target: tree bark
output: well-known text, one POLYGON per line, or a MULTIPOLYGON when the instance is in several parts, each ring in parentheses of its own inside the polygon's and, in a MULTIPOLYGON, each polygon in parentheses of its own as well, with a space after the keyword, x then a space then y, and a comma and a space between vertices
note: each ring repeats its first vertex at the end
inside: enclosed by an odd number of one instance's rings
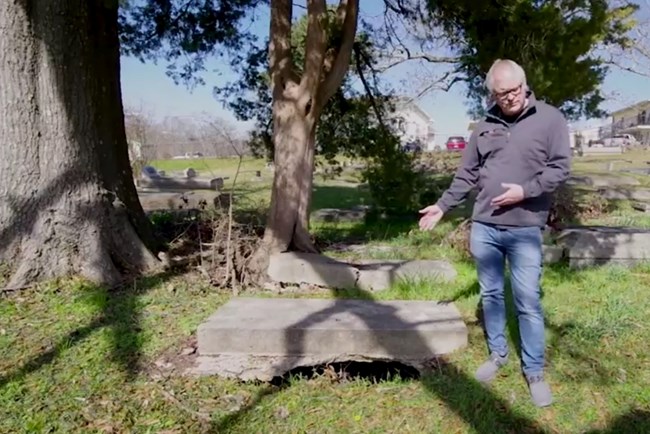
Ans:
POLYGON ((322 109, 340 85, 349 66, 358 18, 358 0, 340 0, 337 16, 342 28, 341 46, 328 52, 326 43, 327 39, 323 25, 326 4, 325 0, 311 0, 307 1, 308 17, 308 36, 305 51, 304 75, 299 78, 293 69, 291 45, 292 0, 272 0, 269 57, 273 98, 273 133, 275 173, 269 214, 263 241, 260 248, 252 258, 249 267, 253 273, 263 274, 267 267, 269 254, 291 250, 316 253, 316 249, 309 233, 309 214, 313 183, 316 126, 322 109))
POLYGON ((151 252, 156 247, 150 224, 141 207, 133 181, 126 142, 119 76, 120 72, 117 18, 118 1, 56 0, 40 1, 14 0, 0 2, 0 261, 10 263, 14 272, 8 287, 18 287, 43 279, 79 274, 95 282, 113 284, 121 281, 125 273, 138 273, 157 268, 160 263, 151 252))

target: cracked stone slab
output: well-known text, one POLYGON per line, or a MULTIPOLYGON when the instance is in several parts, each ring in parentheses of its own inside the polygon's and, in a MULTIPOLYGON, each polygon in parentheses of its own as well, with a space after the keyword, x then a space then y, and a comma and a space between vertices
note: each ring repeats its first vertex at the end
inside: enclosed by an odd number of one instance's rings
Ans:
POLYGON ((446 261, 434 260, 366 260, 350 263, 317 254, 289 252, 272 255, 267 272, 270 279, 277 282, 296 284, 306 283, 333 288, 350 288, 357 287, 368 290, 385 290, 400 279, 418 279, 425 278, 434 280, 453 281, 458 274, 452 264, 446 261))
POLYGON ((641 184, 639 180, 633 177, 623 175, 593 174, 587 175, 572 175, 567 182, 568 185, 581 185, 595 187, 607 187, 630 186, 637 186, 641 184))
POLYGON ((643 188, 627 188, 620 187, 616 188, 603 188, 598 190, 598 193, 604 198, 610 200, 623 200, 646 201, 650 201, 650 190, 643 188))
POLYGON ((283 299, 242 297, 233 299, 221 307, 199 327, 197 332, 198 358, 192 372, 199 375, 214 374, 247 380, 252 379, 267 381, 299 366, 311 366, 340 361, 398 361, 420 370, 434 359, 468 346, 468 330, 454 303, 442 303, 431 301, 386 301, 335 299, 283 299))
POLYGON ((650 230, 626 227, 587 226, 570 228, 563 231, 558 238, 558 244, 563 245, 571 266, 580 267, 610 263, 615 263, 623 265, 632 265, 650 260, 650 230))
POLYGON ((632 204, 633 209, 646 213, 650 213, 650 203, 642 202, 636 202, 632 204))
POLYGON ((543 245, 543 260, 545 264, 554 264, 560 262, 564 256, 564 247, 555 245, 543 245))
POLYGON ((357 269, 348 264, 326 256, 317 254, 292 252, 271 255, 269 265, 267 271, 268 277, 277 282, 297 284, 305 283, 327 287, 336 288, 351 288, 355 287, 357 282, 359 273, 357 269))
POLYGON ((356 265, 359 271, 359 278, 357 284, 359 288, 367 290, 380 290, 385 289, 396 283, 401 279, 413 280, 428 279, 445 281, 447 282, 452 281, 456 278, 457 273, 453 265, 446 261, 438 260, 365 260, 356 265))

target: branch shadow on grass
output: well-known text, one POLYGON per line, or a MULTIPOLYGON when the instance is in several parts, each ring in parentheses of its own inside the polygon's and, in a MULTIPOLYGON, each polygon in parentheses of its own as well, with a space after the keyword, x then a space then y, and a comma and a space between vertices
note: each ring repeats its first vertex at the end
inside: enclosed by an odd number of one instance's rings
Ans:
MULTIPOLYGON (((511 432, 538 434, 545 432, 538 424, 517 411, 510 408, 508 403, 454 364, 446 362, 444 358, 430 350, 430 344, 416 328, 417 323, 407 321, 397 315, 395 306, 375 300, 372 293, 356 288, 352 293, 348 291, 333 290, 331 294, 335 297, 325 309, 308 315, 297 322, 287 327, 285 334, 284 354, 293 355, 304 353, 306 343, 304 334, 296 331, 318 324, 330 317, 341 314, 353 315, 360 320, 371 330, 376 330, 379 322, 393 325, 395 329, 412 331, 411 338, 406 343, 404 339, 387 338, 385 334, 374 333, 375 344, 382 349, 391 360, 403 360, 405 346, 419 349, 418 359, 427 360, 433 369, 421 377, 421 384, 426 391, 440 400, 478 433, 511 432), (345 300, 351 296, 356 299, 353 304, 345 300)), ((213 423, 211 432, 220 433, 236 430, 244 417, 265 399, 283 389, 270 386, 261 391, 248 406, 213 423)), ((297 368, 289 362, 277 371, 284 372, 297 368)))
POLYGON ((131 287, 109 288, 94 286, 86 288, 88 297, 100 309, 100 313, 93 321, 66 334, 58 342, 42 353, 37 355, 7 374, 0 376, 0 389, 12 382, 22 380, 28 375, 35 372, 49 364, 55 362, 67 350, 74 346, 82 343, 93 334, 104 328, 110 328, 110 343, 111 351, 108 358, 114 362, 125 375, 127 381, 132 381, 140 371, 141 343, 139 338, 140 328, 140 311, 138 299, 152 289, 173 276, 169 273, 164 273, 159 275, 143 278, 131 287))
MULTIPOLYGON (((119 50, 117 4, 92 2, 80 12, 72 5, 63 3, 46 10, 21 0, 15 4, 17 18, 23 15, 29 23, 30 35, 40 42, 51 66, 53 99, 47 93, 44 100, 35 99, 33 104, 60 104, 64 111, 60 118, 66 121, 59 130, 61 141, 45 129, 46 140, 39 143, 41 153, 51 154, 63 150, 56 144, 67 139, 70 148, 61 161, 63 167, 47 185, 33 184, 38 190, 27 195, 5 196, 2 205, 13 212, 0 229, 0 245, 4 250, 25 238, 45 232, 44 239, 54 246, 72 250, 81 264, 80 268, 65 271, 88 273, 94 280, 115 284, 119 277, 147 269, 153 257, 145 257, 142 241, 155 243, 132 180, 123 119, 123 111, 119 86, 119 50), (72 22, 84 35, 71 41, 60 29, 72 22), (56 213, 61 203, 66 203, 77 199, 79 204, 62 209, 63 220, 58 220, 56 213), (108 79, 99 84, 96 77, 97 71, 108 71, 108 79), (76 197, 79 191, 85 194, 91 191, 97 196, 76 197), (38 227, 43 220, 53 221, 52 226, 38 227), (115 205, 115 216, 110 216, 109 201, 115 205), (58 235, 69 243, 57 243, 58 235), (79 62, 79 57, 90 61, 79 62)), ((111 357, 131 381, 136 375, 140 361, 141 342, 139 336, 141 317, 137 299, 171 274, 164 273, 156 277, 140 280, 138 286, 93 287, 101 314, 90 323, 69 333, 47 350, 0 378, 0 387, 24 377, 53 362, 69 347, 81 343, 96 331, 106 327, 111 327, 111 357)), ((29 259, 49 258, 53 254, 42 246, 25 246, 21 253, 29 259)), ((32 281, 39 276, 24 259, 18 266, 16 273, 22 280, 32 281)), ((58 258, 42 264, 60 265, 66 258, 58 258)), ((19 120, 11 116, 8 122, 19 120)), ((28 76, 32 80, 42 77, 28 76)), ((47 179, 44 171, 41 180, 47 179)))
MULTIPOLYGON (((547 363, 551 361, 556 357, 567 356, 571 359, 571 372, 558 372, 570 381, 578 382, 589 381, 601 386, 617 382, 617 370, 608 366, 604 361, 599 359, 593 350, 598 344, 598 335, 592 332, 588 326, 573 321, 557 323, 545 313, 545 328, 552 333, 546 345, 546 353, 547 363), (577 338, 582 336, 587 336, 586 340, 577 338)), ((521 363, 521 349, 518 320, 510 283, 506 273, 504 292, 506 308, 506 328, 521 363)), ((444 302, 453 302, 474 297, 479 297, 475 312, 476 324, 480 326, 487 342, 480 291, 478 280, 469 285, 444 302)), ((580 280, 579 273, 574 272, 564 263, 549 265, 544 266, 569 280, 580 280)), ((541 293, 541 299, 545 296, 544 286, 542 284, 541 293)))
MULTIPOLYGON (((457 366, 430 352, 427 357, 436 368, 419 379, 426 391, 435 396, 477 433, 507 432, 530 433, 542 433, 546 432, 538 423, 510 407, 509 403, 457 366)), ((421 348, 428 348, 425 338, 418 334, 414 324, 399 318, 391 307, 374 299, 373 294, 359 289, 351 291, 331 291, 335 298, 327 309, 308 316, 287 328, 295 331, 285 335, 285 354, 301 354, 305 348, 304 336, 296 336, 295 330, 315 325, 329 316, 343 313, 355 315, 369 326, 379 317, 402 328, 413 330, 417 343, 410 345, 421 348), (363 300, 368 307, 368 311, 353 311, 341 300, 350 297, 363 300)), ((595 342, 578 343, 571 337, 583 326, 575 323, 556 324, 547 315, 546 326, 553 334, 548 346, 548 357, 552 359, 561 352, 571 358, 572 362, 588 373, 588 377, 572 378, 573 381, 593 381, 597 384, 606 384, 612 380, 612 373, 606 366, 602 366, 590 356, 595 342)), ((213 432, 226 432, 240 427, 247 414, 264 400, 289 386, 283 383, 282 387, 270 386, 262 391, 248 406, 213 423, 213 432)), ((648 414, 636 411, 612 422, 611 428, 602 433, 615 433, 618 426, 646 427, 648 414)), ((520 355, 518 324, 514 313, 512 295, 508 283, 505 290, 508 316, 507 327, 520 355)), ((375 336, 376 343, 396 360, 400 360, 403 350, 398 343, 375 336)), ((476 281, 445 302, 455 301, 479 295, 479 284, 476 281)), ((544 266, 571 279, 579 278, 566 264, 544 266)), ((480 301, 477 310, 478 323, 482 325, 480 301)), ((293 369, 287 365, 287 370, 293 369)))

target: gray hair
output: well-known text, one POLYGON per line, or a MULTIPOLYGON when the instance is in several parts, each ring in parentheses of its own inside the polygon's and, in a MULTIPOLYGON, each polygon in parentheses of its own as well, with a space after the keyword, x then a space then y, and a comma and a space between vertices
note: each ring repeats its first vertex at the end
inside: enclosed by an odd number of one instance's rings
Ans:
POLYGON ((522 84, 524 89, 528 90, 526 75, 522 67, 514 61, 507 59, 497 59, 490 68, 486 76, 485 83, 486 88, 491 92, 494 90, 494 75, 497 70, 509 69, 509 76, 515 81, 522 84))

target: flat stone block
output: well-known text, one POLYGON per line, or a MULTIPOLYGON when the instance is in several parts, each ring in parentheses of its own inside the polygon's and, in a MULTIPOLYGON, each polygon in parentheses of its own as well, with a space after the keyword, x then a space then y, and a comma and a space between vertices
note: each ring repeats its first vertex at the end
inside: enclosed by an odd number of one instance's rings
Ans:
POLYGON ((582 185, 596 187, 605 187, 630 186, 640 185, 640 181, 635 178, 628 176, 619 175, 593 174, 588 175, 572 175, 566 183, 570 185, 582 185))
POLYGON ((619 187, 617 188, 609 188, 599 189, 599 194, 601 194, 603 198, 610 200, 623 200, 646 201, 650 201, 650 190, 642 188, 625 188, 619 187))
POLYGON ((650 231, 642 229, 619 227, 605 227, 593 226, 567 229, 562 232, 558 238, 558 244, 565 246, 570 265, 574 267, 580 267, 610 263, 617 263, 626 265, 633 264, 650 260, 650 231))
POLYGON ((557 263, 561 261, 564 255, 564 247, 560 246, 550 245, 543 245, 543 259, 544 263, 548 264, 552 264, 557 263))
POLYGON ((424 278, 437 280, 450 281, 456 278, 457 273, 452 264, 446 261, 428 260, 366 260, 350 263, 341 261, 318 254, 289 252, 272 255, 267 273, 270 279, 277 282, 296 284, 304 283, 333 288, 358 288, 375 291, 387 289, 398 280, 407 278, 418 279, 424 278))
POLYGON ((468 333, 459 311, 453 303, 442 303, 427 301, 395 301, 300 299, 236 298, 227 303, 198 328, 198 352, 200 356, 195 372, 202 374, 212 373, 245 379, 259 379, 267 381, 296 367, 343 361, 362 361, 383 360, 398 361, 420 369, 437 357, 467 346, 468 333))
POLYGON ((622 146, 599 147, 588 147, 584 146, 583 149, 583 155, 596 155, 619 154, 623 154, 624 150, 622 146))
POLYGON ((311 218, 313 221, 334 222, 363 222, 367 213, 367 207, 359 206, 349 209, 325 208, 315 211, 311 214, 311 218))
POLYGON ((633 209, 646 213, 649 213, 650 211, 650 203, 640 202, 636 202, 632 204, 633 209))
POLYGON ((291 252, 277 254, 271 255, 267 275, 273 280, 278 282, 299 284, 304 283, 335 288, 355 288, 358 277, 358 270, 347 263, 343 262, 318 254, 291 252))
POLYGON ((446 281, 446 282, 453 281, 457 275, 455 268, 448 261, 428 260, 412 260, 408 261, 400 260, 366 260, 356 266, 359 270, 359 278, 357 282, 358 287, 365 290, 374 290, 374 291, 386 289, 397 282, 402 279, 411 280, 419 280, 426 279, 446 281))

